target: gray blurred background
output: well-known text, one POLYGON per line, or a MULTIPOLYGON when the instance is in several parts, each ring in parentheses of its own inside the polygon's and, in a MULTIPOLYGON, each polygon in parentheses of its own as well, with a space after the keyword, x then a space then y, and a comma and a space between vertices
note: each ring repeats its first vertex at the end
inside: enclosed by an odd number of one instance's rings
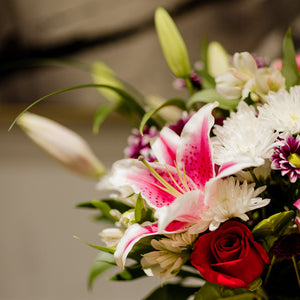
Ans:
MULTIPOLYGON (((200 40, 206 33, 210 40, 216 40, 222 43, 229 53, 248 50, 263 56, 277 57, 281 56, 281 43, 287 28, 291 26, 296 48, 299 49, 300 37, 300 0, 221 0, 217 1, 159 0, 109 0, 0 0, 0 135, 1 139, 0 156, 0 183, 1 187, 0 216, 0 299, 7 300, 113 300, 124 299, 139 300, 160 283, 156 278, 127 283, 108 282, 105 275, 96 281, 92 291, 87 291, 87 278, 90 267, 97 251, 74 239, 74 234, 91 243, 100 243, 99 233, 101 229, 100 224, 91 221, 92 216, 90 212, 73 208, 78 203, 100 198, 100 192, 96 190, 94 182, 73 175, 64 170, 49 158, 26 138, 19 128, 15 127, 11 132, 7 132, 10 122, 31 102, 51 92, 74 85, 93 82, 88 73, 71 67, 56 67, 52 66, 28 67, 28 63, 34 58, 64 58, 86 63, 102 61, 109 65, 119 76, 145 94, 159 94, 166 98, 186 95, 173 89, 172 84, 173 78, 167 67, 160 50, 153 23, 153 17, 156 6, 164 6, 173 17, 186 41, 192 63, 199 59, 200 40)), ((99 158, 109 167, 113 161, 122 158, 130 126, 121 116, 113 115, 103 124, 98 135, 92 133, 92 116, 98 105, 107 101, 94 89, 84 89, 53 97, 35 107, 31 111, 56 120, 78 132, 87 140, 99 158)))

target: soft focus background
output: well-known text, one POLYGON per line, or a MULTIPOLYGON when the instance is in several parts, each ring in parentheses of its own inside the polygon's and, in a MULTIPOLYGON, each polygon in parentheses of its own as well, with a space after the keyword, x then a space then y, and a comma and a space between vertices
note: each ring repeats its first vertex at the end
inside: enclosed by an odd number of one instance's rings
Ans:
MULTIPOLYGON (((72 67, 44 66, 29 66, 33 58, 62 58, 88 63, 103 61, 116 71, 119 76, 146 94, 158 94, 168 98, 178 95, 185 97, 185 93, 174 90, 172 86, 173 78, 162 56, 153 24, 153 17, 156 6, 164 6, 173 17, 186 41, 192 62, 198 61, 201 37, 206 34, 210 40, 216 40, 222 43, 229 53, 248 50, 263 56, 277 57, 281 56, 281 43, 287 28, 291 27, 297 50, 300 46, 300 0, 221 0, 217 1, 159 0, 50 0, 0 0, 0 135, 1 139, 0 156, 0 181, 1 189, 0 212, 0 299, 7 300, 113 300, 124 299, 139 300, 160 283, 157 279, 149 279, 128 283, 117 283, 105 281, 105 276, 97 280, 92 291, 87 290, 87 273, 98 251, 73 238, 74 234, 91 243, 101 243, 98 234, 102 227, 97 223, 91 221, 91 212, 73 208, 78 203, 100 198, 100 192, 95 189, 96 183, 76 176, 65 171, 42 152, 16 127, 8 133, 9 124, 26 106, 38 98, 56 90, 79 84, 92 83, 88 73, 72 67)), ((83 89, 53 97, 35 107, 31 111, 56 120, 78 132, 87 140, 99 158, 109 167, 113 161, 122 157, 130 127, 126 120, 113 114, 102 126, 98 135, 92 133, 92 116, 98 105, 107 101, 94 89, 83 89)))

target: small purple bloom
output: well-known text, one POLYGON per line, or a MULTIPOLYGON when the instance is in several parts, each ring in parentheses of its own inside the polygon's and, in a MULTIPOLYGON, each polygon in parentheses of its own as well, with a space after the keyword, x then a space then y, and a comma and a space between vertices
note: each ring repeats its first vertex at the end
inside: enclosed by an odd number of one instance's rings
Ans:
POLYGON ((174 131, 177 135, 180 135, 182 131, 183 128, 187 122, 188 122, 192 115, 188 115, 186 114, 181 118, 183 119, 179 119, 176 124, 170 125, 169 126, 170 129, 174 131))
POLYGON ((289 179, 292 183, 296 182, 299 177, 300 179, 300 140, 298 135, 296 139, 292 136, 289 136, 284 142, 284 144, 275 148, 273 156, 271 158, 272 164, 272 168, 276 170, 281 170, 281 175, 283 176, 288 175, 289 179))
POLYGON ((158 130, 154 127, 149 127, 151 128, 144 127, 143 133, 143 137, 137 128, 132 130, 132 135, 129 136, 128 141, 128 147, 125 148, 124 153, 126 158, 133 158, 137 159, 138 157, 142 155, 147 161, 152 162, 156 160, 156 158, 153 153, 150 147, 150 140, 155 137, 159 134, 158 130))
MULTIPOLYGON (((198 75, 195 71, 192 70, 190 73, 190 77, 189 75, 192 84, 195 89, 200 90, 202 86, 202 77, 198 75)), ((186 87, 186 83, 184 79, 180 78, 176 78, 173 84, 174 88, 179 89, 185 89, 186 87)))
POLYGON ((271 250, 274 256, 278 259, 283 258, 287 258, 287 259, 300 255, 300 234, 298 233, 291 233, 293 234, 288 234, 281 237, 275 242, 271 250))

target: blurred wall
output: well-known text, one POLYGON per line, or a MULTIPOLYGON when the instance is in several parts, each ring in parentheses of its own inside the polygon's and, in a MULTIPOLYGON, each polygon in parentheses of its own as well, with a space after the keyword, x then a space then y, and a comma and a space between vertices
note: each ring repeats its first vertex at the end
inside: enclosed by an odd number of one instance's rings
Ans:
MULTIPOLYGON (((42 96, 56 90, 79 84, 91 82, 90 74, 70 67, 58 67, 48 66, 28 68, 28 63, 34 58, 58 57, 88 63, 103 61, 112 67, 120 77, 146 94, 158 94, 168 98, 187 95, 172 88, 173 79, 162 56, 153 25, 153 15, 156 6, 165 6, 174 18, 187 44, 192 61, 198 61, 201 37, 206 33, 210 40, 219 40, 230 53, 247 50, 262 55, 269 55, 273 58, 280 56, 282 39, 287 28, 291 26, 297 49, 300 41, 300 9, 298 0, 207 1, 159 0, 98 1, 94 0, 1 0, 0 5, 0 58, 1 62, 0 97, 0 181, 1 189, 0 214, 1 255, 0 260, 0 300, 62 300, 101 299, 105 300, 140 299, 155 286, 160 284, 158 279, 150 279, 124 284, 105 281, 105 276, 95 283, 93 291, 87 291, 86 285, 89 268, 97 252, 72 237, 76 235, 89 242, 100 243, 98 235, 102 225, 91 221, 91 213, 74 208, 75 204, 101 197, 93 182, 74 176, 64 170, 33 145, 16 126, 8 133, 9 122, 28 104, 42 96)), ((84 136, 108 169, 114 160, 121 158, 130 129, 129 124, 119 116, 113 116, 105 122, 97 136, 91 133, 92 115, 97 106, 105 101, 95 89, 87 89, 56 96, 35 107, 32 111, 57 120, 84 136)))

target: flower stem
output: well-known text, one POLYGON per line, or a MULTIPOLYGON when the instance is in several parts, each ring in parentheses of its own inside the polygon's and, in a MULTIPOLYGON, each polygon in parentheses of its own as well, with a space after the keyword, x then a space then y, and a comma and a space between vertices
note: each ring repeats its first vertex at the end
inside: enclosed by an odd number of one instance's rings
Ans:
POLYGON ((185 82, 189 92, 189 93, 191 97, 194 93, 194 91, 190 78, 185 78, 185 82))
POLYGON ((264 287, 267 283, 272 269, 272 267, 273 265, 276 259, 276 258, 277 257, 273 256, 267 272, 264 283, 264 287))
POLYGON ((296 274, 298 282, 299 287, 300 289, 300 278, 298 270, 297 263, 295 257, 296 256, 292 256, 292 259, 296 274))

